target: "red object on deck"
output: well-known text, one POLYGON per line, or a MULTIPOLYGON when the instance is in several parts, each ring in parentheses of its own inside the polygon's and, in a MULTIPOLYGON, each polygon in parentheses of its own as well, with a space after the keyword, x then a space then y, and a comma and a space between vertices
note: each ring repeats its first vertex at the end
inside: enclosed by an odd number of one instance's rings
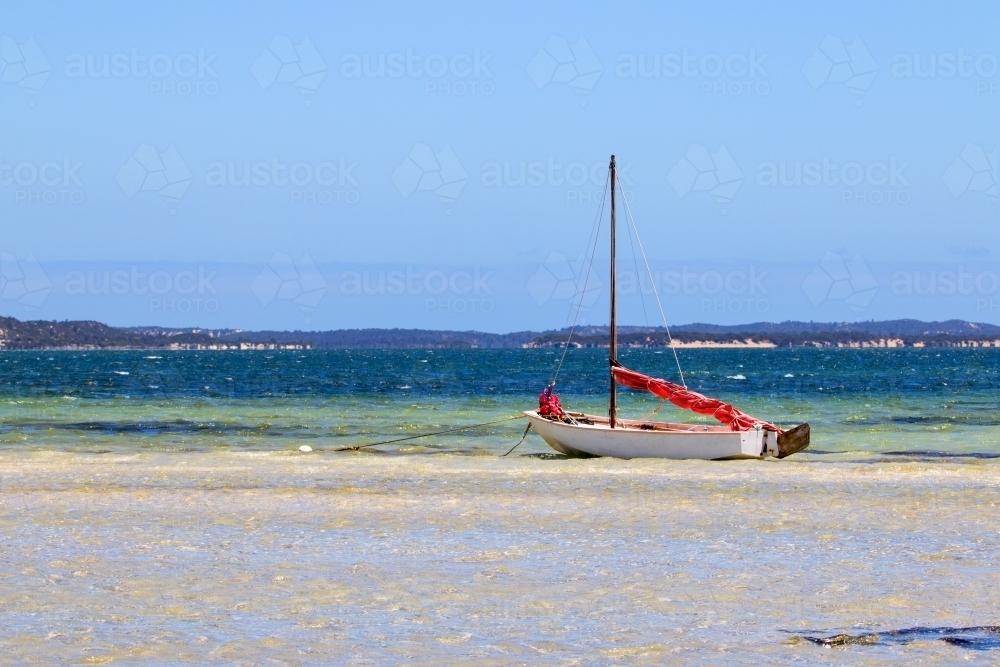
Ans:
POLYGON ((612 370, 616 382, 627 388, 646 391, 669 401, 676 406, 699 414, 712 416, 735 431, 745 431, 758 427, 771 431, 782 433, 781 429, 774 425, 757 419, 720 400, 706 397, 696 392, 691 391, 682 386, 663 379, 654 378, 631 370, 621 366, 615 366, 612 370))
POLYGON ((558 397, 552 390, 552 386, 548 386, 539 396, 539 403, 538 414, 541 416, 561 416, 565 414, 558 397))

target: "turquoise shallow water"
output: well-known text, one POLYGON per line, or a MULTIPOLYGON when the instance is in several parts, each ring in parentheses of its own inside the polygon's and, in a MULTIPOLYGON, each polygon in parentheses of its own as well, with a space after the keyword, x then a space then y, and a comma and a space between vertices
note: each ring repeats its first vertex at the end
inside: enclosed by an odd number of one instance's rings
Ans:
MULTIPOLYGON (((317 448, 337 447, 495 419, 531 408, 557 363, 554 351, 523 350, 407 351, 205 352, 0 352, 0 448, 196 451, 216 448, 262 450, 297 448, 301 443, 317 448)), ((682 359, 689 387, 730 402, 755 416, 789 426, 807 420, 813 425, 813 452, 922 452, 928 454, 1000 454, 995 434, 1000 422, 1000 350, 747 350, 682 350, 682 359)), ((571 350, 556 387, 567 408, 604 413, 607 382, 604 350, 571 350)), ((503 449, 520 428, 516 422, 410 444, 422 449, 491 452, 503 449)), ((649 373, 677 379, 670 353, 628 349, 621 354, 624 363, 649 373)), ((655 397, 622 391, 623 415, 641 417, 657 406, 655 397)), ((656 418, 689 421, 705 419, 667 407, 656 418)), ((533 437, 524 451, 545 450, 540 440, 533 437)))

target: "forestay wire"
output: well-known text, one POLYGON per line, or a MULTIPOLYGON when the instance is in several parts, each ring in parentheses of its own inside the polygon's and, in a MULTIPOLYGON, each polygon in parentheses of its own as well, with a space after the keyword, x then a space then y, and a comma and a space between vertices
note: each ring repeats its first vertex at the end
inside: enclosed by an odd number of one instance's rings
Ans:
POLYGON ((673 353, 674 358, 680 376, 681 384, 686 390, 687 386, 676 349, 674 345, 663 307, 658 294, 657 286, 647 260, 642 243, 640 238, 623 189, 622 190, 622 201, 624 202, 627 215, 629 221, 645 265, 653 291, 664 325, 668 339, 668 343, 673 353))

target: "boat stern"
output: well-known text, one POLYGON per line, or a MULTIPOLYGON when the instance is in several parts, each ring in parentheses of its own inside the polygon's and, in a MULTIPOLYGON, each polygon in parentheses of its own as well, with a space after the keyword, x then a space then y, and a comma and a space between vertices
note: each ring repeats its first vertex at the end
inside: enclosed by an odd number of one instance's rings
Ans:
POLYGON ((796 427, 778 435, 776 439, 778 451, 774 456, 778 458, 784 458, 807 448, 810 443, 810 427, 808 423, 803 423, 796 427))
POLYGON ((744 454, 760 458, 771 457, 782 459, 809 447, 810 426, 806 423, 787 431, 780 433, 764 429, 757 429, 741 432, 741 442, 744 454))

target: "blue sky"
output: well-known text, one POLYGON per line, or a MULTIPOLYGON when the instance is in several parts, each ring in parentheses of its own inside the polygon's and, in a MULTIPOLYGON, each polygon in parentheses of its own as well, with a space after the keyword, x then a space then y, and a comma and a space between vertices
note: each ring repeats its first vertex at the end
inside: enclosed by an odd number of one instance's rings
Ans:
MULTIPOLYGON (((996 4, 841 3, 803 7, 775 4, 752 8, 730 3, 439 3, 429 8, 400 3, 69 4, 2 3, 4 121, 0 126, 1 313, 24 318, 89 318, 116 324, 296 329, 380 326, 505 330, 561 327, 572 304, 608 158, 617 153, 628 197, 671 321, 850 320, 906 317, 1000 322, 1000 215, 996 188, 1000 78, 996 4)), ((605 321, 607 253, 601 244, 582 319, 605 321)), ((645 322, 637 287, 621 296, 627 322, 645 322)), ((621 271, 636 271, 626 244, 621 271)))

